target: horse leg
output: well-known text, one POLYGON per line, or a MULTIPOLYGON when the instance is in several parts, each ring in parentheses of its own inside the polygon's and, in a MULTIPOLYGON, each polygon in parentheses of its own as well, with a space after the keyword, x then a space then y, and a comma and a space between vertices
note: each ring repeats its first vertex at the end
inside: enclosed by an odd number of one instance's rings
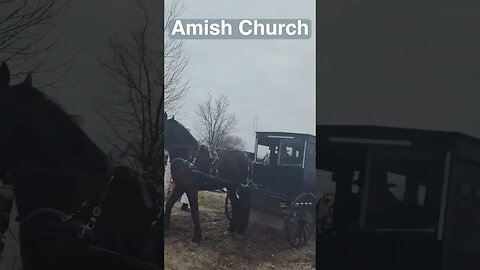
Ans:
POLYGON ((238 209, 239 211, 238 204, 238 200, 236 192, 236 189, 227 189, 227 193, 230 199, 232 210, 232 216, 229 224, 228 231, 232 234, 233 234, 237 231, 238 221, 238 209))
POLYGON ((173 207, 177 200, 181 197, 184 192, 183 189, 182 189, 177 186, 175 186, 170 197, 169 198, 166 204, 164 222, 164 230, 168 230, 170 226, 170 223, 171 211, 173 207))
POLYGON ((191 212, 191 216, 193 221, 194 229, 194 236, 192 240, 193 242, 200 243, 200 242, 202 235, 200 224, 199 215, 198 195, 198 191, 191 191, 186 193, 190 204, 191 212))
POLYGON ((241 216, 239 222, 238 228, 238 232, 239 234, 243 234, 243 233, 248 226, 249 220, 250 204, 251 196, 250 191, 246 190, 240 190, 239 193, 240 198, 239 201, 241 213, 241 216))

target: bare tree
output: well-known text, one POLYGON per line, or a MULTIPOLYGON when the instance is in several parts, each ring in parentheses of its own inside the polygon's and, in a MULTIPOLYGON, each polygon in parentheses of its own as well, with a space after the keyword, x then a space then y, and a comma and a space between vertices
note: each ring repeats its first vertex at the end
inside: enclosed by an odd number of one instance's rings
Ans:
POLYGON ((180 113, 183 104, 182 103, 184 97, 188 89, 188 82, 185 78, 185 74, 188 63, 188 59, 183 48, 183 40, 171 39, 167 32, 170 24, 174 23, 175 19, 183 13, 185 9, 181 1, 173 0, 165 7, 164 12, 165 19, 164 23, 164 87, 165 111, 171 115, 180 113))
MULTIPOLYGON (((181 46, 165 47, 165 52, 160 49, 163 42, 158 34, 162 28, 159 13, 163 4, 159 1, 136 0, 134 9, 137 19, 134 27, 121 37, 110 38, 108 44, 111 54, 107 59, 99 59, 99 63, 114 82, 110 91, 109 100, 105 100, 102 109, 99 113, 114 134, 106 139, 115 150, 116 158, 128 161, 130 165, 149 173, 160 173, 163 169, 164 150, 163 146, 164 112, 165 108, 177 109, 187 89, 187 85, 181 83, 186 63, 181 46), (173 70, 164 69, 165 54, 169 56, 170 66, 173 70), (178 61, 183 64, 178 66, 178 61)), ((176 14, 174 9, 171 14, 176 14)))
POLYGON ((60 40, 61 36, 56 37, 51 35, 51 31, 58 20, 65 12, 70 1, 66 0, 0 0, 0 60, 9 62, 9 67, 13 70, 12 75, 14 77, 22 76, 26 73, 41 73, 61 70, 59 71, 64 72, 56 79, 46 85, 53 85, 60 81, 68 72, 71 69, 74 57, 54 66, 49 65, 46 60, 47 54, 60 40))
POLYGON ((203 141, 215 149, 219 149, 231 133, 235 128, 237 123, 237 119, 236 115, 228 112, 229 102, 226 96, 220 96, 214 100, 210 94, 208 94, 207 99, 202 103, 198 105, 196 112, 199 118, 199 124, 197 127, 197 131, 203 141))
POLYGON ((160 11, 158 4, 138 0, 134 10, 140 14, 141 20, 134 29, 130 29, 125 37, 110 38, 108 44, 112 55, 106 60, 100 59, 100 64, 114 82, 108 101, 104 101, 104 110, 99 112, 114 134, 114 138, 107 138, 109 142, 115 149, 119 158, 128 160, 132 165, 145 171, 149 171, 163 159, 163 111, 164 107, 162 78, 163 72, 162 51, 158 50, 161 40, 155 39, 155 35, 159 30, 158 23, 151 14, 160 11))

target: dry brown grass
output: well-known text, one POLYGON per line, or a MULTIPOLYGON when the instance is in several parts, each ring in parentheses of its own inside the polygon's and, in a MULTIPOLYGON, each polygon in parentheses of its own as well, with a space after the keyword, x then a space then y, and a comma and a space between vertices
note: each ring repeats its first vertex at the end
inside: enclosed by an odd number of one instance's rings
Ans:
POLYGON ((199 196, 200 208, 200 217, 203 235, 202 243, 198 245, 190 241, 193 234, 193 228, 190 214, 180 211, 180 203, 176 204, 172 212, 171 229, 165 234, 165 269, 173 270, 192 269, 258 269, 262 270, 271 269, 295 269, 306 270, 314 269, 315 255, 315 241, 313 237, 306 246, 298 249, 292 249, 288 244, 284 232, 280 232, 264 226, 254 224, 250 224, 245 235, 240 238, 234 238, 226 232, 228 222, 224 214, 224 207, 225 193, 201 192, 199 196))

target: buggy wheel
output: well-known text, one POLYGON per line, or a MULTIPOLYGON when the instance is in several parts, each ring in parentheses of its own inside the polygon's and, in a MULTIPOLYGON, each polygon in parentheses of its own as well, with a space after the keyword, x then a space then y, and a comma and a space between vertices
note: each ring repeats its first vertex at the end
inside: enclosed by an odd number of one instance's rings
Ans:
POLYGON ((291 203, 287 213, 285 224, 286 232, 287 239, 291 247, 300 247, 306 244, 311 236, 315 231, 315 205, 316 200, 315 196, 311 193, 304 193, 300 195, 291 203))
POLYGON ((224 211, 226 216, 229 222, 232 218, 232 208, 231 201, 227 193, 225 200, 225 202, 224 211))

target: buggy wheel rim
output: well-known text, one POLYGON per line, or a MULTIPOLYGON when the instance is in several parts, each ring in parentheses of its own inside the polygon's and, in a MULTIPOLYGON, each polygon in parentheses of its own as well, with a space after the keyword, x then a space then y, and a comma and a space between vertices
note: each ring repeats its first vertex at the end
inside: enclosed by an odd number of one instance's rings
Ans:
POLYGON ((315 204, 315 196, 310 193, 303 193, 296 198, 291 204, 288 215, 286 221, 286 229, 287 239, 290 245, 295 248, 300 247, 306 244, 311 236, 314 232, 315 222, 314 214, 315 204))

